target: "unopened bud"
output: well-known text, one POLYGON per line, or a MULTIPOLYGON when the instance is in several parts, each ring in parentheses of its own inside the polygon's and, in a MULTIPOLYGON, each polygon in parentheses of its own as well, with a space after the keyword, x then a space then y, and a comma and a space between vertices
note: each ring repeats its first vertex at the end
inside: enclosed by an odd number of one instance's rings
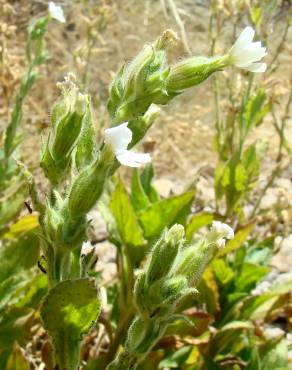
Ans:
MULTIPOLYGON (((151 302, 153 308, 158 307, 162 307, 162 305, 172 305, 181 295, 188 287, 189 282, 185 276, 178 275, 170 278, 162 278, 154 283, 149 289, 149 299, 151 302)), ((161 315, 161 312, 157 312, 158 315, 161 315)), ((171 307, 168 308, 171 309, 171 307)))
POLYGON ((201 83, 205 80, 213 73, 220 70, 229 65, 229 56, 224 56, 222 57, 214 57, 210 58, 202 57, 192 57, 184 60, 178 63, 171 68, 170 72, 166 81, 166 89, 168 93, 179 93, 188 88, 197 85, 201 83))
POLYGON ((154 320, 145 320, 137 316, 132 323, 128 331, 128 336, 125 345, 125 349, 130 352, 136 355, 142 355, 148 352, 152 345, 155 340, 159 337, 160 327, 159 323, 154 320))
POLYGON ((110 90, 110 100, 108 104, 108 109, 112 117, 115 124, 131 120, 143 115, 152 103, 163 101, 162 96, 166 96, 165 85, 165 80, 168 75, 168 70, 165 66, 166 62, 166 57, 165 48, 170 43, 173 38, 169 30, 159 38, 152 44, 146 44, 140 53, 130 62, 121 69, 115 80, 111 85, 110 90))
POLYGON ((160 239, 155 245, 152 251, 148 269, 147 270, 147 285, 151 285, 155 281, 167 275, 173 264, 179 248, 184 242, 184 229, 182 225, 174 225, 170 230, 165 232, 160 239))
POLYGON ((104 149, 99 157, 94 162, 83 169, 74 181, 68 196, 68 204, 70 215, 74 218, 88 213, 98 200, 102 193, 105 181, 106 180, 111 166, 114 160, 114 154, 108 146, 104 146, 104 149))
POLYGON ((78 139, 77 148, 75 158, 75 162, 77 167, 79 171, 92 162, 97 155, 97 148, 96 133, 93 118, 93 114, 90 107, 88 107, 83 119, 81 132, 78 139))
POLYGON ((52 245, 56 245, 60 243, 61 239, 61 235, 63 233, 61 232, 64 221, 61 211, 49 205, 47 205, 46 211, 44 219, 45 228, 46 232, 46 236, 49 241, 53 242, 52 245))
POLYGON ((76 96, 72 96, 71 99, 75 101, 69 101, 70 107, 69 111, 57 125, 54 131, 54 135, 52 139, 51 152, 53 157, 56 161, 60 160, 65 157, 71 152, 76 141, 81 131, 83 118, 85 114, 88 107, 89 101, 88 96, 84 95, 80 93, 76 93, 76 96))
POLYGON ((232 239, 234 235, 232 228, 225 224, 218 221, 214 221, 211 230, 207 234, 205 238, 194 245, 189 246, 183 250, 172 269, 171 275, 175 276, 180 275, 186 276, 191 285, 196 286, 201 278, 203 272, 218 250, 220 248, 225 244, 225 238, 232 239))
POLYGON ((138 276, 135 283, 134 290, 134 302, 137 309, 139 313, 142 317, 148 317, 149 315, 149 309, 146 298, 145 292, 145 288, 146 276, 145 272, 141 272, 138 276))

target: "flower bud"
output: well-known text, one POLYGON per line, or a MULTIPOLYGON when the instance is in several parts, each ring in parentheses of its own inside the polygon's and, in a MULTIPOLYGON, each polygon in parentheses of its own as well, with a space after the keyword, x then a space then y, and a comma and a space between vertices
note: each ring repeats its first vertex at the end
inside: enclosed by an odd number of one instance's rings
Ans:
POLYGON ((52 184, 56 184, 60 182, 63 178, 63 176, 66 171, 62 171, 61 173, 57 166, 55 161, 52 156, 49 146, 49 143, 50 137, 49 137, 42 151, 41 162, 40 160, 40 165, 44 172, 46 177, 47 177, 52 184))
POLYGON ((166 80, 166 89, 168 93, 175 93, 177 94, 190 87, 197 85, 201 83, 205 80, 213 73, 220 70, 229 65, 229 56, 207 58, 205 57, 192 57, 184 60, 178 63, 172 67, 166 80))
POLYGON ((130 62, 121 69, 110 88, 110 99, 108 103, 108 109, 112 117, 115 124, 131 120, 144 115, 151 104, 162 100, 162 96, 166 96, 165 85, 165 80, 168 74, 168 70, 165 66, 166 62, 166 57, 165 48, 170 44, 172 40, 170 31, 166 31, 158 40, 151 45, 149 44, 145 45, 141 52, 130 62))
POLYGON ((132 323, 128 331, 128 336, 125 345, 125 349, 131 353, 137 355, 141 355, 146 354, 151 346, 155 339, 159 337, 160 327, 159 322, 155 320, 145 320, 137 316, 132 323))
POLYGON ((92 162, 97 155, 97 148, 96 133, 93 118, 93 113, 89 105, 83 119, 81 132, 78 139, 75 160, 76 165, 79 171, 92 162))
MULTIPOLYGON (((186 277, 178 275, 173 277, 168 278, 166 277, 162 278, 154 283, 149 289, 149 295, 152 305, 152 312, 155 311, 155 307, 160 307, 164 305, 170 306, 178 299, 179 299, 182 293, 187 289, 188 289, 189 283, 186 277)), ((161 314, 161 311, 156 313, 161 314)))
POLYGON ((147 303, 146 293, 145 290, 146 274, 142 271, 137 277, 134 288, 134 302, 137 309, 139 313, 142 317, 148 317, 149 315, 149 306, 147 303))
POLYGON ((120 352, 115 359, 115 360, 108 365, 107 370, 122 370, 134 368, 136 362, 136 358, 131 354, 129 352, 123 351, 124 352, 120 352))
POLYGON ((47 204, 46 210, 44 218, 44 223, 45 227, 46 237, 51 244, 55 247, 58 245, 62 244, 62 228, 64 223, 64 219, 62 213, 62 211, 55 207, 49 204, 47 204))
POLYGON ((230 239, 234 236, 233 231, 228 225, 215 221, 211 229, 204 239, 195 244, 182 249, 176 260, 170 273, 172 276, 183 275, 188 279, 190 286, 196 286, 201 278, 203 272, 216 253, 218 249, 224 245, 224 238, 230 239))
POLYGON ((174 225, 170 230, 165 232, 160 239, 155 245, 150 255, 150 260, 149 265, 147 269, 147 274, 146 283, 148 286, 157 280, 166 276, 171 268, 173 264, 179 248, 184 242, 184 229, 182 225, 174 225))
POLYGON ((52 155, 56 162, 68 156, 72 150, 77 139, 81 131, 83 118, 86 112, 89 107, 89 97, 78 92, 73 93, 75 94, 70 93, 70 97, 69 101, 70 107, 68 112, 58 123, 54 128, 54 132, 51 145, 51 151, 52 155))
POLYGON ((102 193, 105 181, 107 178, 110 168, 113 163, 114 159, 113 153, 108 146, 104 146, 101 154, 94 162, 83 169, 74 181, 68 196, 68 205, 70 214, 73 219, 78 216, 83 215, 89 212, 91 208, 95 205, 102 193))

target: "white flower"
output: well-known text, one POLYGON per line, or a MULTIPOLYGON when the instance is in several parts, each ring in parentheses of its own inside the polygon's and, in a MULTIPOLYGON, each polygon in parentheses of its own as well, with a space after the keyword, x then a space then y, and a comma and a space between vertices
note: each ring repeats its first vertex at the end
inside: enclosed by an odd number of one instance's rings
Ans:
POLYGON ((105 130, 105 143, 110 145, 118 161, 123 165, 134 167, 139 167, 143 164, 151 162, 151 158, 149 154, 140 153, 136 153, 130 150, 127 150, 127 148, 132 139, 132 132, 127 126, 128 122, 119 125, 105 130))
POLYGON ((261 42, 252 42, 256 31, 251 27, 246 27, 242 32, 230 50, 229 54, 232 59, 232 63, 236 66, 247 70, 253 72, 266 72, 266 63, 258 63, 266 54, 266 48, 261 46, 261 42))
POLYGON ((62 23, 65 23, 66 21, 65 17, 64 16, 63 10, 61 6, 57 6, 54 2, 51 1, 50 0, 48 8, 50 17, 57 20, 62 23))
POLYGON ((213 221, 210 233, 211 233, 212 237, 212 239, 215 239, 218 246, 219 247, 224 247, 225 245, 225 239, 233 239, 234 237, 234 232, 232 228, 228 225, 219 221, 213 221))

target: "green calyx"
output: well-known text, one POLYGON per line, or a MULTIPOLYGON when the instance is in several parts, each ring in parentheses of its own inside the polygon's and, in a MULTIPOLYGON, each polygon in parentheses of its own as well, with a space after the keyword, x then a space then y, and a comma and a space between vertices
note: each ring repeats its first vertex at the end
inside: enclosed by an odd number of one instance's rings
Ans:
POLYGON ((105 182, 109 175, 110 170, 114 163, 114 155, 111 149, 105 145, 97 159, 82 170, 73 183, 68 196, 68 207, 70 215, 73 218, 83 215, 89 212, 96 203, 102 194, 105 182))
POLYGON ((115 124, 131 120, 144 115, 152 103, 160 103, 165 100, 169 100, 165 91, 165 80, 168 74, 168 69, 165 68, 166 62, 166 55, 165 50, 168 45, 172 42, 171 31, 166 31, 163 35, 156 40, 153 44, 146 44, 140 53, 130 62, 122 67, 117 76, 110 87, 110 98, 108 104, 108 110, 115 124))
POLYGON ((184 60, 171 67, 168 77, 166 81, 166 89, 168 93, 179 93, 188 88, 192 87, 201 83, 205 80, 212 74, 217 71, 221 70, 226 67, 230 64, 230 59, 229 55, 224 55, 226 56, 208 58, 206 57, 192 57, 184 60))
POLYGON ((72 164, 72 153, 76 146, 79 146, 77 162, 79 167, 88 162, 88 158, 82 159, 87 156, 91 161, 88 152, 94 146, 95 134, 92 123, 92 119, 90 103, 90 97, 79 92, 77 87, 72 82, 67 88, 63 86, 62 97, 53 108, 51 116, 52 128, 51 132, 44 147, 41 162, 41 166, 44 170, 45 174, 52 184, 60 184, 67 176, 72 164), (88 134, 85 132, 90 130, 91 140, 88 147, 88 134))

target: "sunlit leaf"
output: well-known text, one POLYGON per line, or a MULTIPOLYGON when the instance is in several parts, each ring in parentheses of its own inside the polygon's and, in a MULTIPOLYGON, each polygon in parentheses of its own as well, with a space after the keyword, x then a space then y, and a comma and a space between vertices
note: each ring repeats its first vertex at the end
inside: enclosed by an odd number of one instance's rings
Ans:
POLYGON ((193 235, 194 234, 201 228, 208 225, 214 220, 215 216, 215 215, 210 213, 204 212, 193 215, 189 221, 186 226, 186 238, 187 240, 191 240, 193 235))
POLYGON ((6 349, 11 347, 15 341, 21 344, 25 344, 29 337, 29 333, 30 325, 33 319, 34 311, 28 308, 15 308, 15 307, 5 311, 1 316, 0 325, 0 345, 1 349, 6 349))
POLYGON ((164 369, 165 367, 170 368, 175 368, 179 367, 184 364, 187 359, 188 358, 191 351, 191 347, 190 346, 186 346, 168 355, 166 353, 166 357, 159 363, 159 365, 158 369, 164 369))
POLYGON ((152 203, 156 202, 160 200, 160 198, 157 192, 153 186, 152 185, 152 181, 154 177, 154 169, 152 164, 148 164, 144 169, 141 175, 141 184, 146 194, 152 203))
POLYGON ((236 291, 239 292, 248 292, 252 290, 255 286, 257 282, 263 278, 268 272, 270 270, 266 267, 260 266, 254 264, 248 263, 244 263, 241 269, 240 273, 235 281, 236 291))
POLYGON ((186 208, 188 208, 192 202, 194 198, 195 192, 191 191, 177 196, 171 197, 161 201, 155 203, 151 205, 139 214, 139 220, 141 224, 144 231, 144 235, 147 239, 150 238, 154 238, 159 236, 165 227, 173 225, 182 214, 186 208))
POLYGON ((35 215, 27 215, 29 216, 25 216, 20 219, 15 223, 9 227, 9 229, 3 236, 4 239, 16 238, 20 236, 21 234, 34 230, 38 227, 38 217, 35 215))
POLYGON ((41 315, 45 328, 52 339, 55 350, 55 354, 57 359, 57 364, 60 368, 74 369, 78 367, 79 360, 80 344, 83 335, 88 333, 91 327, 95 324, 100 312, 100 302, 97 293, 97 289, 93 280, 87 278, 82 279, 70 280, 60 282, 49 291, 42 304, 41 309, 41 315))
POLYGON ((122 182, 119 181, 116 186, 115 190, 112 194, 110 202, 110 208, 115 220, 118 232, 120 236, 122 242, 126 247, 134 260, 139 260, 143 257, 145 250, 143 246, 145 246, 145 241, 143 237, 142 229, 139 225, 137 217, 131 202, 128 194, 122 182))
POLYGON ((233 271, 227 264, 223 259, 215 259, 214 261, 213 259, 212 265, 216 278, 221 285, 224 286, 228 284, 233 279, 235 275, 233 271))
POLYGON ((30 370, 30 366, 28 361, 24 355, 23 351, 17 343, 15 343, 13 347, 13 350, 9 357, 7 362, 6 369, 4 370, 30 370))
POLYGON ((138 170, 134 169, 132 173, 131 192, 131 198, 133 206, 136 211, 139 211, 145 209, 149 204, 149 198, 148 198, 142 185, 140 176, 138 170))

